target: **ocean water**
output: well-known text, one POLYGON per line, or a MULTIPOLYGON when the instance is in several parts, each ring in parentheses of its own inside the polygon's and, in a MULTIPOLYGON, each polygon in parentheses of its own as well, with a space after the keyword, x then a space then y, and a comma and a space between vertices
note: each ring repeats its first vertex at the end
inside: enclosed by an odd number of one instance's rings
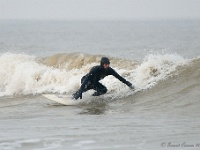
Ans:
POLYGON ((64 149, 76 150, 81 149, 112 149, 143 150, 156 149, 195 150, 200 149, 200 113, 199 109, 200 103, 200 29, 200 20, 161 21, 49 21, 0 21, 0 136, 0 150, 11 150, 18 149, 22 150, 31 149, 35 150, 64 149), (83 99, 73 106, 64 106, 42 97, 42 93, 71 94, 80 87, 80 78, 89 71, 92 66, 98 65, 102 56, 108 56, 111 60, 111 65, 117 72, 135 85, 136 91, 131 90, 112 76, 107 77, 101 81, 108 89, 107 94, 97 97, 92 97, 93 90, 83 93, 83 99))

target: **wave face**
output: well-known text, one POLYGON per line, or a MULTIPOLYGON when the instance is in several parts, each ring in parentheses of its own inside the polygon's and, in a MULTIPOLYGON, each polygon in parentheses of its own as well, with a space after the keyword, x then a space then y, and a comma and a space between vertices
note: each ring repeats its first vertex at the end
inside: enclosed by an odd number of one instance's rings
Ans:
MULTIPOLYGON (((0 55, 0 73, 1 77, 0 82, 0 96, 21 95, 49 93, 58 93, 62 94, 67 93, 71 93, 75 91, 79 88, 80 84, 80 78, 84 75, 90 70, 93 65, 98 65, 100 60, 102 56, 84 54, 80 53, 62 54, 56 54, 48 57, 42 58, 37 58, 39 57, 23 54, 5 53, 0 55)), ((148 89, 153 87, 161 81, 166 79, 171 76, 179 74, 180 70, 177 68, 182 67, 188 70, 194 69, 194 65, 199 66, 195 63, 199 63, 199 59, 195 60, 191 62, 187 60, 176 54, 150 54, 144 58, 143 62, 139 63, 133 60, 122 59, 118 58, 111 58, 111 65, 117 72, 135 85, 137 90, 144 89, 148 89)), ((100 81, 107 86, 108 90, 108 94, 104 95, 106 97, 110 97, 114 98, 125 97, 132 94, 127 86, 123 84, 113 77, 108 75, 104 80, 100 81)), ((185 71, 181 76, 188 76, 191 71, 185 71)))
POLYGON ((200 91, 200 59, 198 58, 186 62, 186 64, 181 66, 181 65, 171 70, 175 70, 171 72, 167 71, 168 75, 164 77, 166 80, 160 80, 156 82, 150 82, 157 85, 152 88, 139 93, 134 94, 130 97, 126 98, 128 105, 124 106, 121 111, 126 111, 126 110, 135 112, 140 113, 145 113, 143 112, 149 113, 151 112, 157 115, 166 113, 170 113, 171 117, 178 115, 191 116, 195 118, 199 118, 199 109, 200 103, 199 99, 200 95, 199 89, 200 91), (131 103, 134 101, 134 104, 131 103))

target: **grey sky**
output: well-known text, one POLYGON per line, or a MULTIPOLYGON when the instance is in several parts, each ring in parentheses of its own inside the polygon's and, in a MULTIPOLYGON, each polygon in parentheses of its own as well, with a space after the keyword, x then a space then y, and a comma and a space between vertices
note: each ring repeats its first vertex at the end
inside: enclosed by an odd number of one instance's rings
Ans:
POLYGON ((117 19, 200 19, 200 0, 0 0, 0 19, 49 19, 47 20, 56 19, 117 19))

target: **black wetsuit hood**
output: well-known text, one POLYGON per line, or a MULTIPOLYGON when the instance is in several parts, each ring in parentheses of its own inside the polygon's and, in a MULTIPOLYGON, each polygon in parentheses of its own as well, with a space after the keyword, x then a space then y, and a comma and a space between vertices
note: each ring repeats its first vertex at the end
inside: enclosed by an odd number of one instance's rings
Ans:
POLYGON ((110 64, 110 62, 109 58, 105 57, 102 57, 100 62, 100 66, 103 66, 105 64, 110 64))

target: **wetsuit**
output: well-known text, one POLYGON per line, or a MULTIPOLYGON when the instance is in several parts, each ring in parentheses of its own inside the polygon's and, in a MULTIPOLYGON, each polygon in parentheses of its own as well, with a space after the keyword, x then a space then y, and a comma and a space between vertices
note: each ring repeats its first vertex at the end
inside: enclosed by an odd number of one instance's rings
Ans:
POLYGON ((73 96, 75 99, 82 98, 82 93, 87 91, 91 89, 95 90, 96 92, 92 95, 94 96, 98 96, 106 93, 107 92, 107 88, 98 81, 109 75, 112 75, 128 86, 132 88, 132 84, 119 75, 113 68, 109 67, 106 69, 104 69, 104 67, 100 65, 99 66, 95 66, 91 69, 89 73, 82 77, 81 81, 81 85, 82 84, 80 88, 73 96))

